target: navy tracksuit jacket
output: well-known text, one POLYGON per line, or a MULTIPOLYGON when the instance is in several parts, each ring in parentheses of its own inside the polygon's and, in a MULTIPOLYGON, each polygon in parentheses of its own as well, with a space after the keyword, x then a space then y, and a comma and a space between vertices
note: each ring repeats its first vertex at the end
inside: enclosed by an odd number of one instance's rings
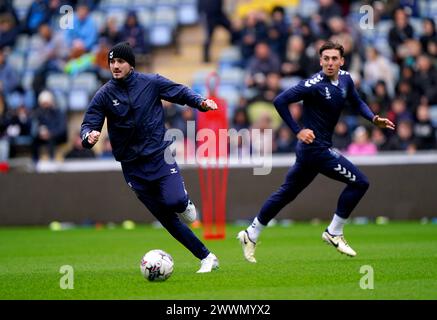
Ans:
POLYGON ((293 119, 288 108, 289 104, 303 100, 303 124, 305 128, 313 130, 316 138, 310 145, 299 141, 296 150, 296 163, 290 169, 283 184, 264 204, 258 215, 258 219, 261 223, 266 225, 272 218, 276 216, 283 207, 296 198, 299 193, 311 183, 319 172, 331 178, 347 184, 338 201, 336 212, 340 217, 347 218, 368 189, 369 183, 365 175, 360 172, 352 163, 336 151, 331 149, 332 143, 332 134, 347 100, 355 107, 359 109, 362 116, 372 122, 374 115, 367 105, 359 98, 352 79, 347 71, 339 70, 338 83, 333 83, 326 77, 322 71, 314 75, 309 79, 303 80, 297 85, 278 95, 273 102, 278 112, 285 122, 296 135, 302 129, 293 119))
POLYGON ((121 162, 123 173, 127 183, 133 189, 137 196, 151 212, 173 236, 191 251, 199 259, 205 258, 209 253, 208 249, 198 240, 188 227, 180 221, 176 213, 184 211, 188 203, 188 196, 176 162, 168 164, 164 159, 164 151, 172 142, 164 140, 165 130, 165 119, 161 99, 176 103, 193 107, 203 111, 200 106, 204 98, 190 89, 180 84, 175 83, 157 74, 143 74, 134 71, 122 80, 112 79, 100 88, 91 101, 85 114, 81 129, 82 143, 85 148, 92 148, 85 136, 93 130, 101 131, 105 118, 107 119, 108 133, 115 159, 121 162))

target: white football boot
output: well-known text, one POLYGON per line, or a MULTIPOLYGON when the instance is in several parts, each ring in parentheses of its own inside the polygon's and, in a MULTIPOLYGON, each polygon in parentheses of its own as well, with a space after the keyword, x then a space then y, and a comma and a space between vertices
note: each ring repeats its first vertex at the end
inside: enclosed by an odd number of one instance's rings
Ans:
POLYGON ((197 217, 196 208, 192 201, 190 199, 184 212, 180 213, 177 213, 179 216, 184 222, 188 224, 193 223, 196 219, 197 217))
POLYGON ((242 246, 243 250, 243 253, 246 260, 252 263, 256 263, 255 255, 256 243, 251 240, 248 236, 247 230, 243 230, 238 233, 237 238, 240 242, 242 246))
POLYGON ((219 263, 218 259, 213 253, 209 253, 209 255, 205 258, 201 260, 201 266, 197 273, 206 273, 210 272, 219 268, 219 263))
POLYGON ((328 244, 334 246, 340 253, 345 254, 351 257, 352 257, 356 256, 356 252, 349 246, 343 235, 332 235, 326 230, 325 230, 322 235, 322 239, 328 244))

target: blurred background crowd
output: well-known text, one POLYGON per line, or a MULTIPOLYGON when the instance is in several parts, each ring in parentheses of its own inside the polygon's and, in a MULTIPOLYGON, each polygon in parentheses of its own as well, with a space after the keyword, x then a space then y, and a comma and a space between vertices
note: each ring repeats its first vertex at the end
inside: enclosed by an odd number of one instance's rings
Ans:
MULTIPOLYGON (((30 157, 36 162, 42 158, 54 159, 111 157, 111 147, 107 137, 96 150, 83 150, 78 132, 81 118, 96 90, 111 77, 107 63, 107 53, 113 44, 128 40, 135 50, 138 71, 158 72, 174 58, 178 62, 186 47, 196 47, 196 62, 186 70, 174 68, 174 73, 163 73, 167 78, 179 80, 205 96, 209 93, 205 81, 211 70, 215 70, 221 79, 217 94, 226 101, 229 126, 238 130, 273 129, 273 142, 261 145, 274 153, 294 153, 296 138, 280 119, 272 104, 273 97, 320 70, 318 49, 327 38, 340 42, 345 48, 345 70, 350 72, 359 94, 375 113, 388 118, 397 124, 395 132, 382 131, 364 120, 351 106, 347 107, 335 130, 333 146, 347 154, 370 155, 385 151, 404 151, 408 153, 436 149, 437 105, 437 2, 429 0, 359 1, 327 0, 242 0, 238 1, 204 0, 103 0, 99 1, 21 0, 0 0, 0 161, 21 157, 30 157), (225 43, 218 48, 216 39, 225 39, 225 43)), ((196 110, 164 102, 168 127, 187 131, 187 121, 196 119, 196 110)), ((289 105, 293 117, 299 122, 302 116, 301 103, 289 105)), ((253 152, 249 147, 231 139, 230 144, 243 149, 237 152, 253 152)))

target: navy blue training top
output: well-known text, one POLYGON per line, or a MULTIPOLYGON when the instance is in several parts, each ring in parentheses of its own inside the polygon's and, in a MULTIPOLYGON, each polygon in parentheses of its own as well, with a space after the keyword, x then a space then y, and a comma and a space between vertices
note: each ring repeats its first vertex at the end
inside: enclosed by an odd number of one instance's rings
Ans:
POLYGON ((92 130, 101 131, 106 116, 107 119, 108 133, 115 159, 121 162, 129 162, 142 157, 152 156, 164 150, 172 142, 164 140, 165 130, 165 119, 161 99, 176 103, 193 107, 203 111, 200 106, 204 98, 187 87, 173 82, 157 74, 145 74, 133 72, 122 80, 112 79, 100 88, 91 101, 85 114, 81 129, 82 143, 85 148, 92 148, 85 137, 92 130))
POLYGON ((358 108, 362 116, 370 121, 373 120, 374 114, 367 105, 359 96, 355 88, 353 81, 348 72, 341 70, 339 72, 338 83, 333 84, 329 78, 321 71, 308 79, 300 81, 297 85, 290 88, 276 97, 273 102, 280 116, 296 135, 302 129, 292 117, 288 108, 289 104, 303 100, 303 121, 304 128, 313 130, 316 137, 313 143, 304 147, 332 147, 332 134, 347 100, 353 107, 358 108))

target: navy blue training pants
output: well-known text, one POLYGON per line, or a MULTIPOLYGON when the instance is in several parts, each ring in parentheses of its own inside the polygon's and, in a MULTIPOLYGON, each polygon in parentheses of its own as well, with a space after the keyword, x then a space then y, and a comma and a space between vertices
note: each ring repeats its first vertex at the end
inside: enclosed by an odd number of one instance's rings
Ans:
POLYGON ((347 184, 339 198, 335 213, 339 216, 345 219, 349 217, 352 211, 363 197, 369 186, 368 178, 355 167, 352 163, 339 153, 329 148, 301 148, 296 151, 296 163, 289 170, 285 180, 281 187, 269 197, 262 207, 257 217, 260 222, 265 225, 279 213, 281 209, 296 198, 298 194, 308 186, 319 173, 321 173, 330 178, 347 184))
POLYGON ((123 172, 126 181, 136 194, 139 199, 172 236, 188 249, 195 256, 200 259, 204 259, 210 252, 205 246, 194 234, 188 226, 180 220, 176 212, 182 212, 185 210, 189 200, 179 168, 176 163, 169 165, 162 158, 154 162, 131 164, 122 164, 123 172), (153 171, 153 176, 147 173, 153 171), (148 180, 151 176, 154 180, 148 180), (151 166, 155 167, 151 171, 151 166))

